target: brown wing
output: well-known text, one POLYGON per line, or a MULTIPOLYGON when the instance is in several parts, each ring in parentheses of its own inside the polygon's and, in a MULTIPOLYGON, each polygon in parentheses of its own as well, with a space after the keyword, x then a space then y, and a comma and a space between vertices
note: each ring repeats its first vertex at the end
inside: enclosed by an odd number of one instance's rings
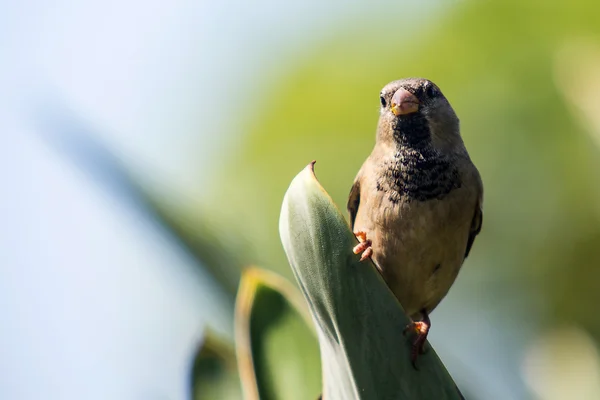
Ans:
POLYGON ((360 202, 360 180, 358 176, 355 180, 353 185, 350 191, 347 207, 350 217, 350 225, 353 230, 354 224, 359 206, 360 202))
POLYGON ((471 224, 468 240, 465 253, 465 258, 468 256, 476 237, 481 230, 483 218, 482 203, 482 199, 481 195, 478 199, 475 209, 475 212, 471 224))

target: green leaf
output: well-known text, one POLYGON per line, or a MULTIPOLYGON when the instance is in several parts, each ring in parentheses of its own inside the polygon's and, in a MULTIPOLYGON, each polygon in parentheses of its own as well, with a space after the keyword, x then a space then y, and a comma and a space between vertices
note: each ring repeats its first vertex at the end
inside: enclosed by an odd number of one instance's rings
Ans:
POLYGON ((276 274, 255 268, 250 268, 243 273, 236 304, 235 326, 236 348, 244 396, 247 400, 299 400, 316 399, 321 390, 321 373, 318 344, 308 311, 299 292, 294 288, 292 284, 276 274))
POLYGON ((242 396, 234 351, 233 347, 216 337, 211 331, 206 331, 203 342, 196 356, 192 372, 192 398, 195 400, 238 400, 242 396))
POLYGON ((295 177, 285 195, 280 220, 280 234, 288 258, 317 326, 323 369, 325 400, 377 399, 462 399, 461 395, 452 379, 431 347, 426 354, 419 358, 419 371, 415 370, 410 361, 410 343, 401 333, 410 321, 372 263, 361 263, 351 250, 357 242, 346 221, 314 175, 313 162, 295 177))

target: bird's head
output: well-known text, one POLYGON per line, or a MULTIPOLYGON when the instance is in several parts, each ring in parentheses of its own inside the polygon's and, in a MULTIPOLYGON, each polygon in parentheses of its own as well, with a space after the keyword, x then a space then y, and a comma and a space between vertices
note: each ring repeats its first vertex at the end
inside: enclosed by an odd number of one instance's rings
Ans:
POLYGON ((439 88, 432 82, 423 78, 409 78, 391 82, 384 87, 380 94, 380 116, 377 136, 378 141, 416 146, 432 143, 435 147, 444 148, 458 144, 462 144, 459 131, 459 120, 451 106, 439 88))

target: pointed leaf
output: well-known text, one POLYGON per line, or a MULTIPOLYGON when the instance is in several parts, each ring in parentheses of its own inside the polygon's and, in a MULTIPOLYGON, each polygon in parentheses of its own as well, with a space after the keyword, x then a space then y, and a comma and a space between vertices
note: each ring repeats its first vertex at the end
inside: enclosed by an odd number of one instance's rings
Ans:
POLYGON ((237 298, 235 322, 236 349, 245 398, 249 400, 296 400, 316 399, 321 390, 321 372, 318 344, 309 314, 301 296, 291 283, 273 273, 251 267, 243 273, 237 298))
POLYGON ((431 347, 419 360, 419 372, 410 363, 410 342, 401 335, 404 328, 409 322, 400 305, 371 262, 360 263, 351 250, 357 242, 346 221, 314 175, 313 162, 295 177, 285 195, 280 218, 280 234, 288 258, 317 326, 324 374, 324 400, 377 399, 458 399, 462 397, 445 368, 431 347))

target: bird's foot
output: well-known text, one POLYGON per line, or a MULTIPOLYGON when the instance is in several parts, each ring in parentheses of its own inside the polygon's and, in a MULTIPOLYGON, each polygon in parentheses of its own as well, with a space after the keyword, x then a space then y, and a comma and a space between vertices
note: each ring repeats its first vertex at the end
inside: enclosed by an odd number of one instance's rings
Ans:
POLYGON ((412 322, 405 327, 403 334, 406 335, 408 331, 413 331, 415 335, 413 341, 410 355, 412 364, 415 369, 418 370, 416 363, 419 355, 425 353, 425 345, 429 330, 430 330, 431 324, 429 317, 426 311, 422 310, 423 320, 421 321, 412 322))
POLYGON ((362 254, 360 260, 361 262, 371 257, 373 253, 372 244, 371 240, 367 239, 367 234, 363 231, 359 231, 354 233, 360 243, 353 248, 354 254, 362 254))

